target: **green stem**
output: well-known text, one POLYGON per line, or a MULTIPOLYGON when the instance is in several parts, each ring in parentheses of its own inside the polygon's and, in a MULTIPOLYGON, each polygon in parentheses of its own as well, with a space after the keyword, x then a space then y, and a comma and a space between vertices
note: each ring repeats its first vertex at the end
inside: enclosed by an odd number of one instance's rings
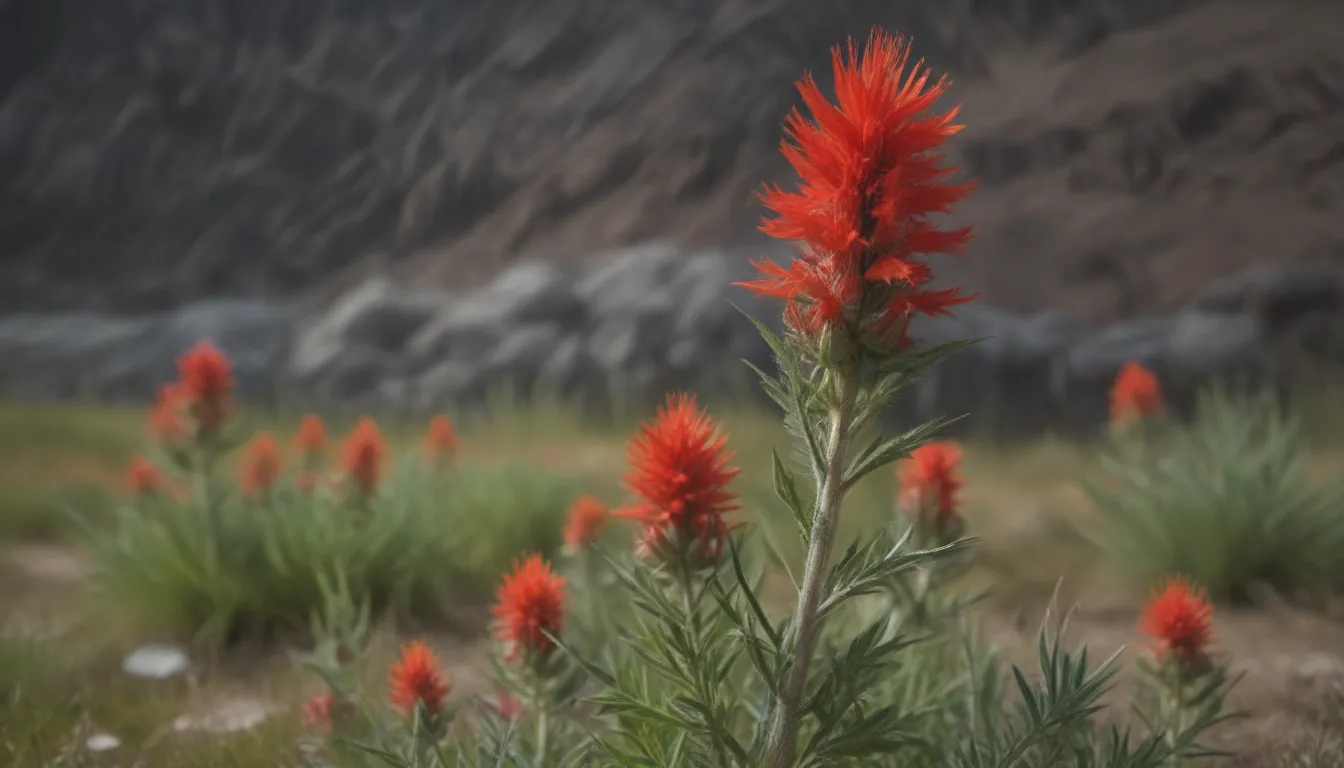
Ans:
MULTIPOLYGON (((694 574, 692 568, 683 555, 677 569, 684 613, 694 646, 693 651, 695 657, 692 661, 691 667, 697 675, 698 693, 708 711, 713 714, 717 709, 717 699, 712 682, 706 680, 698 674, 701 670, 701 633, 703 628, 701 614, 697 609, 692 596, 694 588, 694 574)), ((712 714, 705 719, 705 724, 710 735, 711 748, 714 755, 715 766, 729 766, 726 749, 719 732, 719 724, 714 723, 712 714)))
POLYGON ((549 715, 548 708, 541 701, 542 696, 538 695, 538 712, 536 746, 534 765, 538 768, 544 768, 546 759, 548 755, 549 715))
POLYGON ((844 474, 849 434, 859 383, 853 372, 835 371, 840 398, 830 416, 825 471, 812 523, 810 542, 792 630, 794 658, 774 707, 765 750, 767 768, 790 768, 795 761, 799 720, 799 711, 806 688, 812 657, 822 621, 819 611, 837 529, 838 518, 844 495, 844 474))

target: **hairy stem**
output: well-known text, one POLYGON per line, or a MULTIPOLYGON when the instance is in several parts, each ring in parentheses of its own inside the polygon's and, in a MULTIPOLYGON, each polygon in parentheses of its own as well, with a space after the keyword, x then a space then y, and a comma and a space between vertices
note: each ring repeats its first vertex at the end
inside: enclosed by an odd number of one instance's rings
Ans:
POLYGON ((793 624, 794 656, 774 709, 766 744, 766 768, 789 768, 795 761, 799 722, 799 710, 806 687, 812 657, 822 621, 819 614, 844 493, 844 474, 849 434, 859 383, 853 372, 837 372, 840 398, 830 415, 825 471, 811 528, 810 544, 806 557, 804 573, 793 624))

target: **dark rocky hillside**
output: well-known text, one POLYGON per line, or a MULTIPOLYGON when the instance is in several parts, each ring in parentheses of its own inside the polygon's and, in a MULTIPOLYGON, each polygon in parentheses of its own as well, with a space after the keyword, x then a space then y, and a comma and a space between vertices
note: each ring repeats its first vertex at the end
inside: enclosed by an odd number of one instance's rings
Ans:
POLYGON ((958 77, 953 96, 965 104, 964 161, 985 185, 965 212, 981 230, 975 251, 958 275, 1010 310, 1060 306, 1097 321, 1175 306, 1208 281, 1259 261, 1344 260, 1344 4, 1334 0, 938 0, 321 0, 0 0, 0 312, 58 308, 149 310, 208 296, 301 296, 347 284, 375 265, 458 289, 479 284, 528 253, 576 260, 653 237, 698 246, 757 247, 754 192, 762 180, 783 175, 774 147, 801 68, 825 66, 828 46, 877 22, 915 36, 917 52, 958 77))

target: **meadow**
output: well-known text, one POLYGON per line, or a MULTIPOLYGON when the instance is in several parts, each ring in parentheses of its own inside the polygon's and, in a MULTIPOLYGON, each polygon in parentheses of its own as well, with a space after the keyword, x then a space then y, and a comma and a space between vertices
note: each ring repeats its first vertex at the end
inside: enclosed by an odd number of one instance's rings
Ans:
MULTIPOLYGON (((300 415, 238 410, 229 427, 241 440, 263 432, 277 438, 277 496, 267 505, 231 506, 233 548, 252 527, 275 533, 268 565, 220 563, 183 531, 147 534, 120 511, 144 486, 126 474, 135 457, 157 455, 144 409, 92 405, 0 406, 0 601, 5 619, 0 642, 0 764, 11 766, 242 766, 303 764, 304 705, 322 683, 294 657, 309 650, 331 595, 354 589, 373 603, 367 686, 380 691, 401 639, 426 639, 442 661, 454 701, 493 701, 499 687, 488 661, 494 649, 488 607, 495 586, 519 556, 533 551, 561 563, 566 511, 584 494, 613 507, 626 501, 621 480, 638 415, 597 424, 559 403, 500 403, 476 413, 453 415, 451 435, 432 436, 429 421, 378 423, 386 444, 386 483, 399 488, 378 510, 396 524, 361 528, 349 519, 306 520, 300 530, 277 523, 297 516, 300 415), (165 680, 135 679, 120 669, 124 654, 146 643, 172 643, 189 650, 188 673, 165 680), (119 746, 99 752, 88 747, 97 734, 114 734, 119 746), (230 726, 230 713, 258 721, 230 726)), ((959 511, 976 543, 957 591, 984 595, 969 613, 1003 665, 1035 666, 1037 631, 1050 605, 1073 610, 1067 644, 1085 644, 1097 660, 1123 648, 1122 665, 1147 653, 1139 621, 1146 596, 1165 573, 1193 573, 1215 600, 1215 647, 1241 679, 1228 702, 1247 716, 1216 727, 1213 742, 1240 755, 1209 764, 1315 766, 1344 765, 1344 629, 1338 597, 1344 584, 1344 509, 1337 471, 1344 453, 1321 418, 1293 420, 1267 402, 1216 400, 1191 426, 1169 425, 1165 439, 1179 445, 1158 465, 1142 469, 1105 437, 1086 445, 1050 439, 1012 445, 965 439, 959 511)), ((784 607, 802 554, 777 494, 770 450, 788 443, 777 415, 763 408, 714 409, 741 473, 732 484, 751 534, 744 557, 765 571, 764 599, 784 607)), ((850 491, 837 548, 899 522, 897 475, 889 471, 870 474, 850 491)), ((249 447, 240 445, 221 458, 220 485, 248 484, 249 447)), ((616 521, 599 538, 612 551, 630 550, 636 530, 616 521)), ((357 428, 355 419, 330 416, 325 421, 331 446, 357 428)), ((1132 691, 1123 683, 1108 695, 1108 711, 1123 714, 1132 691)), ((599 607, 609 598, 595 594, 585 600, 599 607)))

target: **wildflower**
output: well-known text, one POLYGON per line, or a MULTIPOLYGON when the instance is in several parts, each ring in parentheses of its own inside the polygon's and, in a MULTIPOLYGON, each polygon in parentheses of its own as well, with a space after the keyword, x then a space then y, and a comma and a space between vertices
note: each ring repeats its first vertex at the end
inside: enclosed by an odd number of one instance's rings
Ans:
POLYGON ((329 690, 313 696, 304 703, 302 715, 302 723, 304 727, 322 735, 330 733, 332 726, 332 713, 336 703, 334 692, 329 690))
POLYGON ((1159 659, 1171 657, 1184 667, 1199 667, 1206 659, 1206 652, 1212 641, 1212 608, 1207 601, 1204 590, 1195 588, 1184 576, 1167 580, 1163 589, 1152 593, 1143 615, 1142 631, 1157 642, 1156 652, 1159 659))
POLYGON ((164 489, 164 480, 157 467, 143 457, 137 456, 128 465, 125 475, 125 486, 127 495, 133 498, 144 498, 156 495, 164 489))
POLYGON ((391 693, 390 698, 394 708, 409 718, 413 713, 417 702, 421 703, 430 715, 437 715, 450 689, 444 679, 437 659, 429 647, 420 642, 412 642, 402 647, 400 660, 390 670, 391 693))
POLYGON ((281 467, 281 459, 277 441, 268 433, 263 432, 257 434, 246 447, 242 465, 240 469, 239 484, 244 494, 250 496, 263 496, 273 488, 279 478, 281 467))
POLYGON ((805 251, 786 268, 768 260, 754 264, 764 277, 742 285, 758 293, 786 299, 786 322, 807 337, 841 329, 874 349, 898 349, 905 346, 910 315, 947 315, 949 307, 971 300, 958 289, 932 290, 926 287, 933 274, 920 254, 959 253, 970 240, 970 228, 940 229, 928 217, 944 213, 970 193, 974 184, 949 182, 956 169, 945 164, 941 146, 962 127, 954 123, 958 108, 938 114, 930 113, 950 84, 945 77, 929 86, 930 74, 920 61, 903 77, 910 51, 908 41, 874 29, 861 58, 852 39, 844 56, 838 46, 831 52, 837 103, 829 103, 809 74, 796 84, 811 115, 810 121, 795 109, 787 118, 781 150, 802 180, 795 193, 768 186, 761 194, 762 203, 777 216, 762 223, 761 231, 776 238, 803 242, 805 251))
POLYGON ((294 448, 299 457, 306 462, 317 462, 325 454, 327 441, 325 426, 321 418, 311 413, 302 419, 294 440, 294 448))
POLYGON ((607 524, 608 512, 606 505, 592 495, 585 495, 576 500, 570 507, 567 514, 567 522, 563 535, 565 546, 572 551, 580 551, 594 541, 607 524))
POLYGON ((460 446, 451 421, 447 416, 440 415, 434 417, 430 422, 424 441, 423 448, 426 459, 434 466, 441 466, 452 461, 458 451, 460 446))
POLYGON ((725 449, 727 439, 709 417, 699 410, 693 395, 671 395, 652 423, 642 425, 629 446, 630 469, 625 478, 626 486, 640 498, 632 507, 617 511, 617 515, 639 521, 644 528, 641 551, 661 555, 670 547, 693 546, 695 555, 702 564, 717 560, 729 527, 724 516, 738 508, 728 486, 740 471, 728 464, 733 454, 725 449))
POLYGON ((200 432, 208 433, 220 428, 227 416, 233 381, 230 362, 210 341, 202 341, 179 358, 178 363, 179 378, 178 387, 200 432))
POLYGON ((187 435, 187 428, 183 418, 185 407, 185 399, 179 385, 169 383, 161 388, 154 406, 149 412, 148 425, 150 436, 159 444, 173 444, 182 441, 187 435))
POLYGON ((1137 420, 1141 421, 1157 415, 1164 409, 1164 401, 1159 382, 1153 372, 1139 362, 1131 361, 1122 366, 1115 379, 1110 394, 1111 424, 1118 425, 1137 420))
POLYGON ((902 497, 902 506, 910 513, 927 522, 936 536, 942 538, 961 524, 957 512, 958 502, 957 495, 963 484, 959 471, 963 454, 954 442, 932 442, 923 445, 913 451, 910 457, 899 464, 897 468, 902 497))
POLYGON ((368 418, 362 418, 345 440, 341 448, 340 467, 343 474, 353 486, 353 491, 360 499, 366 499, 373 495, 382 477, 386 452, 386 445, 375 422, 368 418))
POLYGON ((504 720, 511 723, 518 721, 522 716, 524 711, 522 705, 517 698, 507 691, 503 689, 499 689, 496 694, 495 709, 498 715, 504 720))
POLYGON ((553 650, 554 644, 546 634, 558 635, 562 629, 565 611, 565 580, 553 572, 550 565, 535 553, 518 563, 513 572, 505 577, 497 592, 497 601, 492 610, 498 621, 497 636, 506 643, 508 658, 513 659, 519 652, 544 658, 553 650))

